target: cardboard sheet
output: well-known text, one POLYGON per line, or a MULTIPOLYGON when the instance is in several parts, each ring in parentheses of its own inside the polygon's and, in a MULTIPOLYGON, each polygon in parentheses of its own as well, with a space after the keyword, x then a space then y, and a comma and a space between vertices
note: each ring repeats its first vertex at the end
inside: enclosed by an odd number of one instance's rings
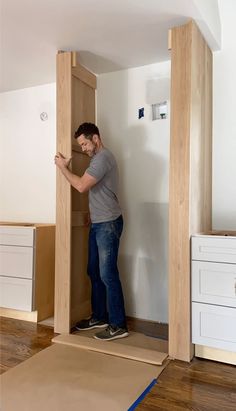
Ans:
POLYGON ((146 388, 163 370, 165 366, 157 366, 82 349, 62 344, 56 344, 44 350, 5 373, 1 376, 2 392, 2 411, 8 411, 127 411, 146 388))

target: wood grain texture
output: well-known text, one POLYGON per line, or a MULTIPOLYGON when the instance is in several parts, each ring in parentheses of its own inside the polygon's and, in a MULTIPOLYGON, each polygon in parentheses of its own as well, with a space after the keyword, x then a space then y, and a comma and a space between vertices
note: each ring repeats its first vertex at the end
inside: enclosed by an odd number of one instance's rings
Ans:
MULTIPOLYGON (((71 187, 59 170, 57 170, 56 189, 56 250, 55 273, 55 330, 58 332, 68 332, 70 328, 70 301, 71 279, 70 275, 71 269, 71 187)), ((72 82, 71 67, 71 53, 59 53, 57 56, 57 151, 61 152, 67 157, 71 157, 71 126, 72 96, 71 86, 72 82)))
MULTIPOLYGON (((88 193, 81 194, 69 185, 63 176, 58 171, 57 176, 57 221, 56 256, 55 331, 65 333, 70 331, 72 325, 83 317, 89 315, 91 310, 90 303, 90 286, 87 271, 88 227, 80 224, 82 213, 84 217, 89 212, 88 205, 88 193)), ((90 162, 89 157, 81 152, 74 137, 75 132, 82 122, 95 122, 95 96, 96 76, 77 63, 77 57, 75 53, 62 53, 57 56, 57 102, 57 130, 58 150, 67 156, 72 158, 71 169, 73 173, 79 176, 83 175, 90 162)))
POLYGON ((171 62, 171 126, 170 159, 169 210, 169 356, 186 361, 190 361, 193 355, 193 347, 191 343, 191 317, 190 294, 190 238, 192 234, 211 228, 211 143, 212 121, 212 55, 194 22, 172 29, 171 62))
MULTIPOLYGON (((72 232, 71 255, 71 327, 73 327, 77 321, 87 317, 91 314, 91 292, 90 281, 87 272, 88 242, 89 226, 84 225, 82 226, 76 225, 75 215, 79 213, 86 216, 89 212, 88 193, 81 194, 72 187, 72 232)), ((75 132, 81 123, 86 122, 90 122, 95 123, 95 91, 93 87, 96 85, 96 77, 91 73, 77 63, 76 70, 76 74, 74 67, 72 70, 72 172, 80 176, 84 174, 90 163, 90 159, 86 154, 82 152, 76 141, 73 137, 75 132), (94 79, 91 85, 91 79, 94 79)))
POLYGON ((45 319, 54 315, 54 300, 55 278, 55 226, 40 226, 36 228, 35 245, 36 245, 35 254, 35 300, 35 306, 38 312, 38 321, 45 319))
POLYGON ((228 351, 211 347, 204 346, 195 344, 195 356, 198 357, 212 360, 230 364, 235 365, 236 365, 236 352, 228 351))
MULTIPOLYGON (((75 65, 77 66, 73 66, 72 71, 73 76, 76 77, 91 88, 95 90, 97 86, 96 77, 93 73, 90 72, 81 65, 78 63, 75 65)), ((73 62, 74 64, 74 61, 73 62)))
MULTIPOLYGON (((167 353, 160 352, 154 349, 148 348, 138 347, 134 345, 122 344, 123 340, 115 342, 109 344, 109 343, 103 341, 97 340, 91 337, 76 335, 67 335, 63 334, 56 337, 52 340, 54 343, 63 344, 80 348, 87 350, 93 351, 123 358, 130 359, 151 364, 156 365, 162 365, 167 357, 167 353)), ((158 341, 153 339, 158 347, 158 341)), ((144 339, 149 337, 142 336, 144 339)), ((127 342, 129 337, 128 336, 126 340, 127 342)))
POLYGON ((186 410, 191 411, 235 411, 236 399, 236 367, 203 360, 194 359, 190 364, 179 361, 171 361, 159 377, 157 382, 150 392, 144 399, 141 404, 137 407, 137 411, 182 411, 186 410))
POLYGON ((95 90, 86 83, 81 79, 73 75, 72 78, 72 140, 75 144, 74 133, 82 122, 90 122, 95 123, 95 90))
POLYGON ((37 311, 28 312, 24 311, 6 308, 0 307, 0 317, 4 317, 12 319, 21 320, 26 321, 33 322, 37 323, 38 313, 37 311))
POLYGON ((0 349, 1 353, 0 360, 0 374, 8 370, 24 361, 43 349, 51 345, 51 339, 56 335, 53 330, 53 328, 39 325, 32 322, 25 321, 9 318, 0 318, 0 349))

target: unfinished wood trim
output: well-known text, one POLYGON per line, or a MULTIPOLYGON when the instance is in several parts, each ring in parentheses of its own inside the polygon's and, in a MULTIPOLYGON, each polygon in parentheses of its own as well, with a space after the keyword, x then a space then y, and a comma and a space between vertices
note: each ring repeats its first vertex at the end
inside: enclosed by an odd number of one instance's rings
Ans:
MULTIPOLYGON (((56 211, 56 248, 55 252, 56 256, 55 267, 55 332, 61 333, 70 331, 70 305, 71 283, 70 273, 71 271, 71 189, 70 185, 59 170, 57 170, 56 179, 56 202, 57 206, 56 211)), ((71 52, 57 54, 57 150, 70 158, 71 155, 71 122, 72 100, 72 95, 71 52)))
POLYGON ((90 87, 94 89, 96 89, 97 85, 97 81, 96 76, 87 70, 82 66, 78 63, 77 63, 75 67, 73 65, 72 70, 72 75, 80 80, 86 84, 90 87))
POLYGON ((236 353, 228 351, 210 347, 198 345, 195 345, 195 356, 198 357, 212 360, 230 364, 236 365, 236 353))
POLYGON ((170 28, 168 31, 168 50, 171 50, 171 39, 172 31, 170 28))
POLYGON ((28 321, 37 323, 38 314, 37 311, 28 312, 24 311, 0 307, 0 316, 24 321, 28 321))
POLYGON ((77 63, 77 54, 74 50, 72 53, 72 67, 76 67, 77 63))
POLYGON ((190 292, 190 236, 198 232, 211 229, 211 156, 212 110, 212 55, 194 21, 172 29, 171 62, 171 125, 170 158, 169 211, 169 356, 181 360, 190 361, 193 355, 193 346, 191 342, 191 315, 190 292))
POLYGON ((89 211, 72 211, 72 227, 84 227, 84 226, 88 227, 89 215, 89 211))
POLYGON ((236 236, 236 231, 226 230, 213 230, 213 231, 211 230, 207 231, 207 230, 202 234, 206 235, 215 236, 233 237, 236 236))
POLYGON ((90 337, 75 335, 67 335, 63 334, 53 338, 52 341, 54 343, 64 344, 72 346, 81 348, 82 349, 89 350, 129 359, 146 362, 147 363, 157 365, 162 365, 167 358, 167 353, 159 352, 153 349, 147 349, 140 347, 122 344, 115 342, 108 344, 104 343, 104 341, 94 339, 90 337))
POLYGON ((55 277, 55 226, 41 227, 37 227, 36 229, 35 246, 36 244, 35 253, 35 306, 38 312, 38 322, 49 317, 53 316, 54 312, 54 299, 55 277))

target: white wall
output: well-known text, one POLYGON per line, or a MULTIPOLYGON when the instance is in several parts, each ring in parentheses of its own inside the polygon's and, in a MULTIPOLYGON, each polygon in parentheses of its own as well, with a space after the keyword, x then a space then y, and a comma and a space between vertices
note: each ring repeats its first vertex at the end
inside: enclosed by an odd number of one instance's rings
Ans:
POLYGON ((56 105, 56 90, 55 83, 0 94, 0 122, 1 126, 0 135, 0 221, 7 221, 36 222, 55 222, 55 173, 54 156, 56 148, 56 115, 55 111, 56 105), (40 112, 47 112, 48 116, 48 120, 43 122, 40 118, 40 112))
MULTIPOLYGON (((101 75, 98 78, 97 107, 97 115, 98 123, 105 145, 113 151, 119 164, 121 185, 120 190, 120 198, 125 220, 125 227, 121 247, 119 264, 125 297, 127 315, 139 318, 163 322, 168 322, 167 302, 168 287, 167 283, 168 237, 168 188, 169 148, 169 129, 170 119, 152 121, 151 116, 151 104, 163 101, 164 96, 161 90, 160 78, 170 78, 170 61, 101 75), (143 119, 138 120, 138 109, 144 107, 145 115, 143 119)), ((169 89, 166 94, 169 100, 169 89)))
POLYGON ((220 0, 219 5, 221 17, 222 29, 222 50, 214 53, 213 78, 214 78, 213 87, 214 108, 213 113, 213 227, 216 229, 227 229, 236 230, 236 74, 236 26, 235 22, 236 10, 236 4, 235 0, 220 0))

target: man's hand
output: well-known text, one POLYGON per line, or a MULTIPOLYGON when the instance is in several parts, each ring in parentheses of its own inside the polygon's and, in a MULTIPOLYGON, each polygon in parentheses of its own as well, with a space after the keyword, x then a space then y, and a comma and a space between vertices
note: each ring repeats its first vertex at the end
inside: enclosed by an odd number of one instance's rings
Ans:
POLYGON ((63 169, 68 168, 72 159, 73 158, 66 158, 59 152, 55 155, 54 160, 54 162, 58 168, 62 170, 63 169))

